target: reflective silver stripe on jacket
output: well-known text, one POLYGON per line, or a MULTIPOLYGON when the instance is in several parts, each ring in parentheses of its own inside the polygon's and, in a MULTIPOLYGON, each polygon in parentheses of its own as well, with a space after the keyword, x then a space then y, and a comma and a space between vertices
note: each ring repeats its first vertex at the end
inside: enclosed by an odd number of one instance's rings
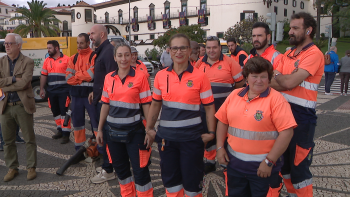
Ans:
POLYGON ((76 71, 74 69, 68 68, 67 67, 66 71, 70 72, 74 74, 75 74, 76 71))
POLYGON ((118 180, 121 185, 125 185, 134 181, 133 178, 134 177, 129 177, 123 180, 118 179, 118 180))
POLYGON ((63 84, 67 84, 67 82, 65 81, 57 81, 53 82, 48 82, 48 85, 56 85, 63 84))
POLYGON ((109 122, 117 124, 130 124, 140 120, 141 117, 140 114, 138 114, 132 117, 124 118, 115 118, 108 115, 107 120, 109 122))
POLYGON ((75 85, 76 86, 80 86, 93 87, 93 83, 89 82, 83 82, 83 83, 75 85))
POLYGON ((291 175, 289 174, 284 174, 286 175, 282 175, 284 179, 291 179, 291 175))
POLYGON ((140 99, 147 98, 149 96, 151 96, 151 94, 150 90, 147 90, 147 91, 139 93, 139 95, 140 99))
POLYGON ((234 81, 235 80, 241 77, 242 75, 241 71, 240 73, 236 74, 238 75, 233 76, 234 81))
POLYGON ((306 89, 314 91, 318 91, 319 84, 311 83, 307 81, 303 81, 299 86, 304 87, 306 89))
POLYGON ((46 69, 42 69, 41 71, 47 73, 48 71, 46 69))
POLYGON ((153 88, 153 93, 158 94, 156 95, 161 95, 161 91, 158 89, 157 88, 153 88))
POLYGON ((70 78, 75 75, 72 74, 70 74, 66 76, 66 80, 70 79, 70 78))
POLYGON ((49 73, 48 76, 64 76, 65 78, 66 74, 64 73, 49 73))
POLYGON ((167 107, 179 109, 186 110, 195 111, 199 111, 200 107, 200 105, 187 104, 178 102, 167 101, 163 101, 163 105, 167 106, 167 107))
POLYGON ((204 92, 200 93, 200 98, 203 99, 207 98, 213 95, 211 88, 210 90, 208 90, 204 92))
POLYGON ((210 82, 211 86, 222 87, 233 87, 233 85, 228 83, 224 83, 210 82))
POLYGON ((230 154, 243 161, 247 161, 247 162, 251 161, 256 162, 260 162, 264 160, 268 154, 247 154, 238 152, 233 150, 229 144, 227 147, 230 154))
POLYGON ((231 135, 239 138, 251 140, 274 140, 278 137, 279 133, 276 131, 272 131, 260 132, 244 130, 236 128, 230 127, 229 126, 228 133, 231 135))
POLYGON ((276 51, 276 53, 275 51, 273 55, 270 63, 273 65, 274 63, 274 59, 280 54, 282 54, 280 52, 276 51))
POLYGON ((149 190, 153 187, 151 182, 147 183, 146 185, 142 186, 141 186, 137 184, 135 184, 136 190, 140 192, 144 192, 149 190))
POLYGON ((94 74, 90 69, 88 70, 87 71, 90 76, 92 81, 94 78, 94 74))
POLYGON ((295 184, 293 184, 294 188, 297 189, 301 189, 308 186, 312 184, 312 178, 308 179, 307 179, 299 183, 295 184))
POLYGON ((164 120, 160 120, 160 121, 159 125, 165 127, 169 127, 174 128, 179 127, 183 127, 199 124, 201 123, 201 118, 199 117, 197 117, 195 118, 183 120, 172 121, 164 120))
POLYGON ((178 192, 183 189, 183 185, 181 185, 183 184, 171 187, 166 187, 166 189, 169 193, 173 193, 178 192))
POLYGON ((231 92, 227 92, 225 93, 221 93, 213 94, 213 97, 216 98, 225 98, 229 96, 231 92))
POLYGON ((139 103, 130 103, 118 101, 114 101, 110 100, 110 106, 119 107, 130 109, 138 109, 140 108, 139 103))
POLYGON ((311 101, 297 97, 281 92, 281 93, 285 98, 288 102, 296 104, 304 107, 311 108, 315 108, 317 103, 316 101, 311 101))
POLYGON ((103 91, 102 94, 104 97, 109 98, 109 96, 107 92, 105 91, 103 91))

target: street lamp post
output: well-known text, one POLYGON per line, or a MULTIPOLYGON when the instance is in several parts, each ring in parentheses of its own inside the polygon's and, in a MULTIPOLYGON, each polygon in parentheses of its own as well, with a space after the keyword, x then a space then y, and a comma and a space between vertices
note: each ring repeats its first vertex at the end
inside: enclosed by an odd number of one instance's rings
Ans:
POLYGON ((130 0, 129 1, 129 42, 131 45, 131 31, 130 18, 130 11, 131 13, 130 4, 130 0))

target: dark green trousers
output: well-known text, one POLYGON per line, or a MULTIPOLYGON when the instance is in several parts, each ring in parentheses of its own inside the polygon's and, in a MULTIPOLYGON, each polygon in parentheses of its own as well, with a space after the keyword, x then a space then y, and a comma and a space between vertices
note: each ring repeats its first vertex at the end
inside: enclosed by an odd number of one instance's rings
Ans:
POLYGON ((35 168, 37 163, 37 147, 35 138, 34 127, 34 123, 33 114, 28 114, 25 110, 22 103, 14 106, 7 105, 5 110, 0 118, 1 125, 4 142, 4 156, 5 162, 7 167, 11 169, 18 169, 19 165, 17 152, 17 148, 15 143, 16 137, 16 128, 18 124, 21 130, 22 130, 22 134, 24 139, 26 148, 26 152, 27 168, 35 168))

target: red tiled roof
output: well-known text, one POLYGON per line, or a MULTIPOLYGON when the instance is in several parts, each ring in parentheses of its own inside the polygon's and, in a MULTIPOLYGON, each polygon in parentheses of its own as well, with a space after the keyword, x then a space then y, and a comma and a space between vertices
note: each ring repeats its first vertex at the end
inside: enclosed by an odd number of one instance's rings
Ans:
POLYGON ((94 7, 89 4, 83 1, 80 1, 79 3, 73 6, 70 7, 94 7))
POLYGON ((10 6, 4 3, 0 2, 0 5, 6 6, 10 6))
POLYGON ((50 9, 59 9, 70 8, 70 6, 63 6, 59 7, 50 7, 50 9))

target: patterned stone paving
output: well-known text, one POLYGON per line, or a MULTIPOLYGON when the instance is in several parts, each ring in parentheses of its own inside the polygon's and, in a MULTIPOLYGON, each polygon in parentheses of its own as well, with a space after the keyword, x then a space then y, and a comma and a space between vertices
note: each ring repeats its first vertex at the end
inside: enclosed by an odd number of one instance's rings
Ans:
MULTIPOLYGON (((91 178, 96 175, 95 169, 101 162, 101 160, 91 163, 83 161, 68 168, 63 176, 58 176, 54 173, 74 154, 74 138, 73 133, 70 138, 71 142, 62 146, 59 140, 54 140, 50 138, 55 133, 55 125, 50 111, 46 103, 38 103, 35 115, 35 130, 37 138, 38 150, 38 165, 37 169, 38 175, 36 179, 32 181, 26 181, 25 152, 25 144, 17 144, 19 153, 20 173, 13 181, 6 183, 0 180, 0 196, 107 196, 120 196, 119 186, 116 180, 112 180, 101 184, 94 184, 90 182, 91 178)), ((350 196, 350 146, 345 144, 337 143, 332 142, 326 139, 331 136, 349 132, 350 127, 337 130, 318 137, 315 140, 316 145, 313 163, 311 169, 314 176, 314 196, 350 196)), ((216 171, 204 177, 204 185, 203 192, 204 196, 224 196, 225 185, 222 172, 222 168, 218 166, 216 171)), ((154 143, 153 148, 150 169, 155 196, 165 196, 165 191, 163 187, 160 172, 160 160, 156 145, 154 143)), ((332 112, 338 112, 342 114, 349 114, 347 103, 333 110, 318 109, 317 112, 320 115, 332 112)), ((3 159, 4 153, 0 152, 0 179, 8 172, 3 159)), ((318 106, 328 102, 339 96, 329 96, 320 94, 318 106)), ((87 136, 92 135, 91 131, 87 129, 87 136)), ((85 128, 91 128, 87 123, 85 128)), ((285 197, 285 187, 282 192, 285 197)))

